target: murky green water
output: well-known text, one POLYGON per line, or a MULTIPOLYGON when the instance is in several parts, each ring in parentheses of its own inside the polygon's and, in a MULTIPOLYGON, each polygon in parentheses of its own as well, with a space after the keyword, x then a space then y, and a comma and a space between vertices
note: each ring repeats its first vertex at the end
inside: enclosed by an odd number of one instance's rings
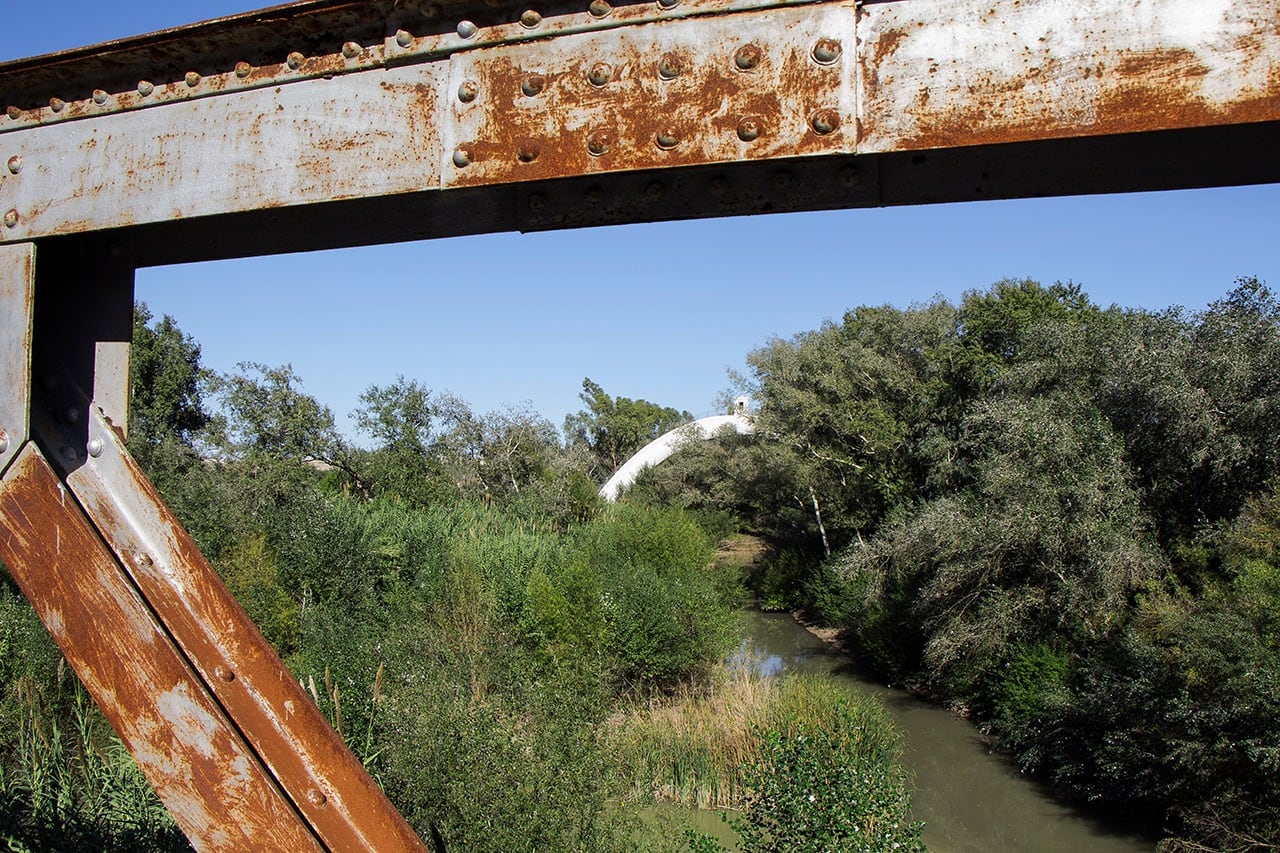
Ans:
POLYGON ((913 698, 904 691, 876 684, 857 672, 844 656, 835 653, 786 614, 744 613, 746 644, 754 647, 755 666, 772 675, 790 671, 832 673, 883 701, 905 736, 904 762, 915 773, 914 816, 926 822, 924 841, 935 853, 996 853, 1097 851, 1103 853, 1152 853, 1156 839, 1135 828, 1119 826, 1057 801, 990 749, 980 734, 970 725, 942 709, 913 698))

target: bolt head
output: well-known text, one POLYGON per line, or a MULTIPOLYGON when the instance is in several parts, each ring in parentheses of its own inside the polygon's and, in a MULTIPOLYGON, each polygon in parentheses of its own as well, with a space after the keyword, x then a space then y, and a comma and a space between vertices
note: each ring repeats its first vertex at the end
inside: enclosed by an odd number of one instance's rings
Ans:
POLYGON ((153 558, 148 553, 139 553, 136 558, 138 564, 145 568, 151 568, 154 564, 153 558))
POLYGON ((22 171, 23 163, 22 157, 18 155, 14 155, 9 158, 7 162, 7 168, 11 174, 16 175, 22 171))
POLYGON ((286 58, 286 63, 289 68, 293 70, 297 70, 301 68, 305 62, 305 57, 302 53, 294 51, 288 54, 286 58))
POLYGON ((253 67, 250 63, 244 61, 236 62, 235 69, 235 74, 237 78, 243 79, 248 77, 252 73, 253 67))
POLYGON ((3 223, 6 228, 15 228, 19 223, 20 218, 17 209, 9 209, 3 216, 3 223))
POLYGON ((76 424, 80 419, 81 413, 76 407, 68 407, 64 413, 65 421, 69 424, 76 424))
POLYGON ((103 442, 98 438, 95 437, 89 440, 87 447, 88 453, 90 457, 97 458, 102 455, 104 448, 103 442))
POLYGON ((140 80, 137 85, 137 91, 140 96, 145 97, 149 97, 154 91, 154 84, 146 80, 140 80))
POLYGON ((608 153, 613 143, 613 136, 608 130, 595 130, 588 137, 587 144, 588 152, 594 156, 601 156, 608 153))
POLYGON ((95 103, 99 105, 103 105, 107 102, 109 95, 105 90, 99 89, 95 89, 92 94, 92 98, 95 103))
POLYGON ((665 10, 673 9, 679 5, 680 0, 658 0, 659 7, 665 10))
POLYGON ((476 24, 468 20, 462 20, 457 26, 457 34, 464 39, 472 39, 478 34, 478 28, 476 24))
POLYGON ((540 155, 540 147, 538 143, 527 139, 518 146, 517 155, 517 159, 522 163, 531 163, 537 160, 540 155))
POLYGON ((838 61, 842 53, 842 46, 838 40, 830 38, 821 38, 815 44, 810 54, 816 63, 823 65, 830 65, 838 61))
POLYGON ((343 56, 348 59, 353 59, 357 57, 363 52, 363 48, 357 43, 353 41, 348 41, 343 44, 341 51, 343 56))
POLYGON ((8 451, 9 441, 7 434, 0 430, 0 454, 6 453, 8 451))
POLYGON ((459 148, 454 151, 452 155, 452 163, 458 168, 464 168, 470 165, 471 161, 470 154, 465 148, 459 148))
POLYGON ((201 76, 198 72, 190 71, 185 74, 185 83, 190 88, 194 88, 200 84, 201 76))
POLYGON ((307 798, 309 802, 316 806, 323 806, 327 801, 326 795, 318 789, 311 789, 307 794, 307 798))
POLYGON ((611 80, 614 72, 613 68, 610 64, 603 62, 599 62, 592 65, 588 74, 588 80, 594 87, 601 88, 608 84, 611 80))
POLYGON ((741 71, 749 71, 755 69, 759 64, 762 58, 763 54, 762 50, 755 44, 747 44, 740 48, 735 54, 734 59, 735 67, 741 71))
POLYGON ((682 70, 682 64, 680 58, 673 54, 666 54, 659 59, 658 68, 658 75, 661 80, 672 80, 679 76, 682 70))
MULTIPOLYGON (((60 113, 66 108, 66 101, 56 97, 52 97, 49 102, 50 108, 54 113, 60 113)), ((12 118, 17 118, 10 113, 12 118)))
POLYGON ((521 88, 524 95, 531 97, 538 95, 543 91, 546 85, 546 79, 543 75, 537 74, 531 74, 522 81, 521 88))
POLYGON ((520 17, 520 24, 527 29, 533 29, 538 27, 542 22, 542 15, 534 9, 528 9, 523 12, 520 17))
POLYGON ((402 48, 408 48, 414 43, 414 35, 403 29, 398 29, 395 35, 395 40, 398 46, 402 48))
POLYGON ((458 100, 463 103, 471 103, 478 97, 480 86, 479 82, 474 80, 465 80, 459 86, 457 93, 458 100))
POLYGON ((678 132, 672 127, 667 127, 657 133, 655 141, 659 148, 666 150, 674 149, 679 143, 680 139, 678 132))
POLYGON ((840 122, 839 117, 833 110, 824 108, 813 113, 810 119, 810 125, 814 132, 820 135, 827 135, 835 131, 839 126, 840 122))
POLYGON ((215 667, 214 672, 215 677, 224 682, 229 683, 235 680, 235 673, 230 669, 222 664, 215 667))
POLYGON ((745 117, 740 122, 737 129, 737 136, 744 142, 749 142, 753 141, 759 137, 763 128, 763 121, 756 117, 745 117))
POLYGON ((23 112, 19 107, 11 105, 7 109, 7 114, 10 119, 17 120, 21 118, 23 112))
POLYGON ((606 17, 611 13, 612 8, 608 0, 591 0, 588 11, 591 16, 598 19, 606 17))

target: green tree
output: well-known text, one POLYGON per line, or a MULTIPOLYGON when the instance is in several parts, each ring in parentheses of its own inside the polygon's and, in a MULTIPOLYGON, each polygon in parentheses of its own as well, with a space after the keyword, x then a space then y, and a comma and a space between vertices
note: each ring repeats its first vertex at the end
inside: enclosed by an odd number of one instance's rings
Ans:
POLYGON ((569 444, 582 444, 589 448, 594 458, 597 477, 602 480, 615 471, 637 450, 650 441, 692 419, 692 414, 655 404, 645 400, 609 396, 599 384, 585 377, 580 398, 587 408, 565 418, 564 431, 569 444))
POLYGON ((130 452, 154 476, 189 464, 194 458, 193 448, 197 434, 209 424, 210 416, 205 408, 202 391, 204 373, 200 364, 201 346, 180 329, 172 317, 166 315, 156 320, 144 302, 135 304, 130 369, 131 393, 128 430, 130 452))

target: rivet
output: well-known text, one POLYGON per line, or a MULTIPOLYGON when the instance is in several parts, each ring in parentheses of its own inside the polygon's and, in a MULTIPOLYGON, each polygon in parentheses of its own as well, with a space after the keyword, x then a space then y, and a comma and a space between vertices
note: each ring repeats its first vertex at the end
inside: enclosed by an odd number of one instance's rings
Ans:
MULTIPOLYGON (((56 97, 52 97, 49 102, 50 108, 54 113, 58 113, 62 112, 66 105, 65 101, 56 97)), ((14 117, 11 112, 11 117, 14 117)))
POLYGON ((103 105, 107 102, 109 95, 105 90, 99 89, 95 89, 92 94, 92 98, 95 103, 99 105, 103 105))
POLYGON ((588 10, 590 15, 595 18, 603 18, 608 16, 612 10, 610 3, 605 0, 592 0, 588 10))
POLYGON ((286 63, 289 68, 293 70, 299 70, 305 62, 306 58, 302 53, 294 51, 288 54, 286 58, 286 63))
POLYGON ((745 142, 751 142, 758 138, 762 131, 763 123, 759 118, 753 117, 745 117, 739 123, 737 129, 737 134, 740 139, 745 142))
POLYGON ((679 76, 682 70, 682 65, 679 57, 673 54, 666 54, 659 59, 658 70, 659 79, 666 80, 672 80, 679 76))
POLYGON ((11 105, 7 109, 7 114, 10 119, 17 120, 21 118, 22 114, 22 110, 16 106, 11 105))
POLYGON ((101 439, 95 437, 89 440, 87 447, 89 455, 94 458, 100 457, 103 451, 104 447, 101 439))
POLYGON ((709 184, 709 188, 712 194, 719 196, 725 194, 729 188, 728 180, 723 175, 717 175, 712 177, 709 184))
POLYGON ((190 88, 194 88, 201 82, 201 76, 198 72, 190 71, 185 74, 185 83, 190 88))
POLYGON ((348 59, 353 59, 360 55, 362 51, 362 47, 357 43, 352 41, 348 41, 342 45, 342 55, 348 59))
POLYGON ((520 162, 525 163, 532 163, 540 156, 540 147, 536 142, 530 141, 525 141, 520 144, 517 151, 517 157, 520 162))
POLYGON ((523 12, 520 17, 520 24, 527 29, 533 29, 538 27, 542 21, 542 15, 534 9, 528 9, 523 12))
POLYGON ((6 228, 15 228, 19 222, 19 215, 17 209, 10 209, 3 215, 3 223, 6 228))
POLYGON ((839 117, 833 110, 824 108, 813 113, 810 120, 810 125, 814 132, 820 135, 826 135, 835 131, 839 126, 839 117))
POLYGON ((656 143, 659 148, 666 150, 672 149, 678 145, 680 141, 679 133, 673 128, 668 127, 661 130, 656 134, 656 143))
POLYGON ((773 184, 779 189, 786 189, 792 186, 794 179, 793 174, 787 170, 780 170, 773 175, 773 184))
POLYGON ((457 168, 464 168, 470 165, 471 161, 469 152, 466 149, 461 148, 454 150, 452 157, 452 161, 457 168))
POLYGON ((140 80, 137 85, 137 91, 140 96, 145 97, 149 97, 154 91, 154 84, 146 80, 140 80))
POLYGON ((589 136, 587 142, 587 147, 590 154, 594 156, 601 156, 605 154, 610 150, 613 140, 612 134, 606 130, 595 130, 589 136))
POLYGON ((22 171, 23 163, 22 157, 18 155, 14 155, 9 158, 7 162, 7 168, 11 174, 16 175, 22 171))
POLYGON ((534 211, 538 211, 542 210, 546 207, 547 201, 545 194, 538 192, 534 192, 529 196, 528 203, 529 208, 534 211))
POLYGON ((470 103, 475 100, 479 93, 480 85, 476 80, 465 80, 459 86, 457 93, 458 100, 463 103, 470 103))
POLYGON ((818 64, 827 65, 835 63, 841 57, 842 49, 840 41, 830 38, 821 38, 814 45, 811 52, 811 56, 818 64))
POLYGON ((6 453, 9 446, 9 442, 7 434, 2 430, 0 430, 0 454, 6 453))
POLYGON ((602 200, 603 196, 601 189, 597 186, 593 186, 586 190, 583 197, 584 201, 588 206, 595 207, 599 205, 602 200))
POLYGON ((858 167, 854 165, 850 165, 842 168, 839 173, 839 182, 846 188, 852 188, 856 186, 858 182, 858 167))
POLYGON ((73 447, 67 446, 62 449, 62 456, 69 462, 73 463, 77 461, 78 457, 77 451, 73 447))
POLYGON ((476 24, 468 20, 462 20, 457 26, 457 34, 464 39, 470 39, 476 36, 478 32, 478 28, 476 24))
POLYGON ((308 801, 317 806, 322 806, 327 802, 327 798, 325 794, 319 790, 314 788, 308 791, 307 796, 308 801))
POLYGON ((734 58, 735 66, 742 71, 748 71, 757 67, 762 57, 762 51, 756 44, 747 44, 740 48, 736 53, 734 58))
POLYGON ((64 413, 64 418, 68 424, 75 424, 80 420, 81 414, 77 408, 73 407, 68 407, 64 413))
POLYGON ((403 29, 398 29, 395 35, 396 43, 403 48, 408 48, 414 43, 414 35, 403 29))
POLYGON ((215 677, 224 682, 229 683, 235 680, 235 673, 227 667, 222 665, 215 666, 214 673, 215 677))
POLYGON ((665 190, 664 186, 661 181, 653 180, 648 183, 644 189, 644 193, 648 198, 655 199, 659 198, 664 194, 665 190))
POLYGON ((541 93, 545 87, 546 83, 546 78, 539 74, 531 74, 521 83, 521 89, 524 95, 531 97, 535 96, 541 93))
POLYGON ((236 63, 235 68, 235 74, 237 78, 243 79, 248 77, 253 72, 253 67, 249 62, 241 61, 236 63))
POLYGON ((612 78, 613 74, 613 69, 610 64, 603 62, 599 62, 592 65, 588 74, 588 80, 594 87, 601 88, 608 84, 612 78))
POLYGON ((154 564, 153 558, 148 553, 139 553, 136 557, 137 563, 144 568, 151 568, 154 564))
POLYGON ((665 10, 669 10, 674 8, 679 5, 680 0, 658 0, 659 7, 665 10))

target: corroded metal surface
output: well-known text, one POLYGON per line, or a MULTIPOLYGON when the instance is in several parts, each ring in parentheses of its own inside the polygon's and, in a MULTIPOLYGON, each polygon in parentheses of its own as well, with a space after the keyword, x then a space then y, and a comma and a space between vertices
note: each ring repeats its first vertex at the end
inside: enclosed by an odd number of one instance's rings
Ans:
POLYGON ((1122 4, 1101 0, 1040 0, 1036 2, 993 2, 989 0, 914 0, 863 7, 858 14, 861 153, 922 150, 1074 136, 1114 134, 1280 120, 1280 5, 1274 0, 1139 0, 1122 4))
POLYGON ((0 475, 21 448, 29 434, 30 376, 34 286, 34 269, 35 249, 31 243, 0 247, 0 475))
POLYGON ((413 191, 438 184, 439 145, 435 121, 438 64, 411 70, 383 70, 278 89, 259 89, 223 97, 181 102, 160 109, 128 112, 0 136, 0 153, 23 158, 22 172, 0 180, 0 206, 13 211, 13 221, 1 229, 3 238, 84 232, 135 224, 413 191))
POLYGON ((313 704, 134 463, 108 421, 95 409, 90 409, 87 445, 67 448, 61 431, 37 418, 38 437, 58 461, 67 485, 216 701, 236 725, 298 811, 329 850, 413 851, 425 849, 313 704))
POLYGON ((198 850, 323 850, 297 818, 291 806, 184 660, 183 656, 134 589, 77 504, 33 444, 28 444, 0 482, 0 556, 81 680, 135 757, 160 797, 198 850))
MULTIPOLYGON (((1020 157, 1016 144, 1220 127, 1194 171, 1147 178, 1104 148, 1093 169, 1107 179, 1090 192, 1275 180, 1280 170, 1269 157, 1240 168, 1240 137, 1254 147, 1259 135, 1238 129, 1280 122, 1280 0, 1146 0, 1121 7, 1102 0, 920 0, 856 5, 850 0, 779 6, 779 0, 688 0, 612 5, 601 0, 538 6, 442 6, 416 2, 310 3, 237 19, 223 26, 250 39, 238 46, 211 24, 104 51, 126 86, 75 90, 79 99, 4 112, 0 121, 0 159, 19 158, 21 172, 0 171, 0 243, 165 223, 193 222, 184 239, 193 246, 211 241, 202 218, 348 201, 366 201, 594 176, 817 158, 831 164, 823 184, 830 185, 848 157, 993 147, 983 164, 1020 157), (191 72, 148 79, 147 51, 180 56, 185 45, 191 72), (195 63, 200 45, 212 51, 207 62, 195 63)), ((470 217, 445 216, 442 223, 294 221, 285 213, 271 223, 286 241, 301 231, 315 247, 475 232, 470 217)), ((916 175, 883 169, 879 194, 781 194, 768 202, 774 210, 921 202, 967 197, 960 187, 993 170, 979 167, 973 176, 959 169, 912 197, 916 175)), ((45 90, 38 64, 0 67, 0 82, 18 104, 45 90)), ((135 245, 134 254, 174 260, 237 254, 235 240, 213 253, 135 245)), ((653 209, 657 219, 729 213, 711 197, 684 208, 653 209)), ((1024 193, 1081 191, 1063 176, 1024 193)), ((483 231, 527 216, 485 211, 483 231)), ((453 208, 454 202, 417 199, 412 209, 453 208)), ((572 218, 584 223, 628 220, 588 214, 572 218)), ((73 59, 62 55, 48 61, 60 69, 73 59)))
POLYGON ((557 38, 540 45, 512 45, 455 56, 448 88, 451 123, 446 135, 448 155, 442 167, 445 186, 503 183, 617 171, 852 151, 854 147, 853 6, 830 5, 731 15, 695 22, 683 21, 557 38))

